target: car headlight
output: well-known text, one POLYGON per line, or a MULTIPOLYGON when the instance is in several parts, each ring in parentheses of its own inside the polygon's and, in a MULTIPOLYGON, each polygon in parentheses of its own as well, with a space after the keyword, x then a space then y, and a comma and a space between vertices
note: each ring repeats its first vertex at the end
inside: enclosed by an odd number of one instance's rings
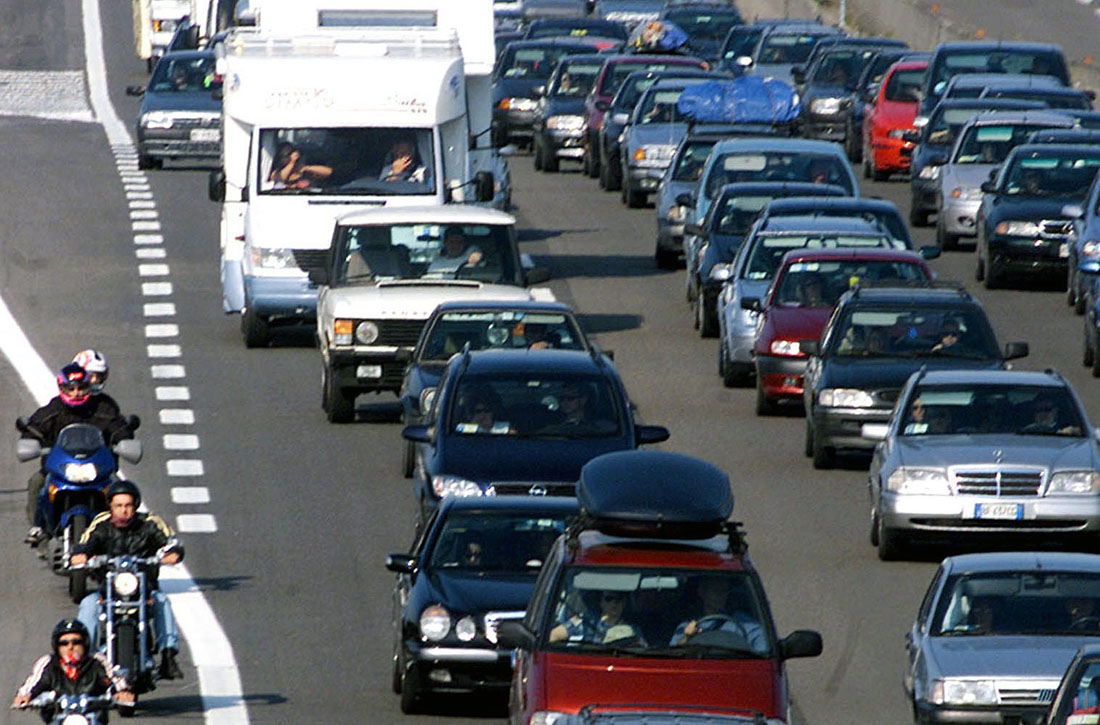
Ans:
POLYGON ((933 683, 932 694, 932 703, 937 704, 980 705, 997 704, 997 694, 994 682, 989 680, 976 680, 972 681, 947 679, 948 680, 937 680, 933 683))
POLYGON ((354 328, 354 321, 347 319, 336 319, 334 322, 334 327, 333 344, 339 346, 347 346, 352 344, 352 339, 354 328))
POLYGON ((833 115, 839 113, 842 107, 844 99, 836 97, 816 98, 810 102, 810 111, 815 114, 822 115, 833 115))
POLYGON ((74 483, 85 483, 94 481, 98 472, 94 463, 88 462, 86 463, 69 463, 64 466, 64 475, 67 480, 74 483))
POLYGON ((531 111, 535 109, 537 105, 536 99, 526 98, 507 97, 500 100, 497 105, 500 110, 531 111))
POLYGON ((583 116, 573 115, 558 115, 547 118, 546 127, 551 130, 568 131, 579 131, 583 128, 584 122, 583 116))
POLYGON ((421 391, 419 398, 419 408, 422 415, 426 415, 434 402, 437 391, 437 387, 428 387, 421 391))
POLYGON ((786 356, 796 356, 800 355, 800 345, 798 341, 786 340, 778 339, 780 340, 773 340, 770 345, 770 351, 772 354, 786 356))
POLYGON ((1049 494, 1065 494, 1088 495, 1100 493, 1100 472, 1094 471, 1059 471, 1052 475, 1048 489, 1049 494))
POLYGON ((447 475, 436 475, 432 477, 433 492, 442 499, 449 496, 460 497, 471 497, 482 496, 483 492, 478 483, 459 477, 447 475))
POLYGON ((532 714, 530 721, 530 725, 553 725, 566 716, 566 713, 554 711, 537 711, 532 714))
POLYGON ((659 144, 642 145, 633 151, 632 158, 636 166, 650 168, 667 166, 676 150, 674 146, 659 144))
POLYGON ((163 112, 158 112, 154 111, 143 115, 141 118, 141 124, 144 128, 151 129, 170 129, 173 125, 173 118, 169 115, 163 112))
POLYGON ((741 325, 748 328, 748 327, 755 328, 759 315, 759 313, 755 310, 746 309, 742 308, 740 311, 741 319, 741 325))
POLYGON ((918 175, 920 179, 929 181, 936 180, 940 177, 942 166, 938 165, 930 165, 922 168, 918 175))
POLYGON ((1081 246, 1081 257, 1092 259, 1100 258, 1100 241, 1088 240, 1081 246))
POLYGON ((980 199, 983 193, 980 188, 956 187, 951 190, 950 196, 954 199, 971 200, 980 199))
POLYGON ((1040 235, 1041 232, 1039 227, 1036 223, 1027 221, 1005 221, 997 224, 995 228, 995 233, 999 235, 1017 236, 1032 237, 1040 235))
POLYGON ((676 223, 680 223, 684 221, 686 212, 685 208, 682 206, 674 203, 669 209, 667 216, 667 219, 671 222, 676 223))
POLYGON ((261 248, 251 247, 251 259, 254 267, 269 269, 295 269, 297 266, 292 249, 284 248, 261 248))
POLYGON ((904 494, 949 495, 950 491, 945 470, 937 468, 920 468, 903 466, 894 470, 887 479, 886 489, 895 493, 904 494))
POLYGON ((474 621, 471 617, 467 616, 458 620, 455 626, 455 632, 458 639, 465 642, 471 641, 476 635, 477 629, 474 621))
POLYGON ((730 278, 731 273, 729 265, 725 264, 716 264, 711 267, 708 277, 709 281, 714 282, 724 282, 730 278))
POLYGON ((114 577, 113 584, 115 590, 118 595, 122 597, 128 597, 132 595, 137 591, 139 584, 139 580, 137 575, 131 572, 121 572, 114 577))
POLYGON ((363 321, 356 327, 355 336, 358 342, 364 345, 371 345, 379 338, 379 329, 377 324, 372 321, 363 321))
POLYGON ((873 400, 868 392, 857 389, 840 389, 826 388, 819 393, 818 400, 819 404, 826 407, 855 408, 873 407, 873 400))
POLYGON ((451 618, 447 610, 442 605, 431 605, 423 610, 419 619, 419 624, 421 635, 426 641, 440 641, 449 633, 451 625, 451 618))
POLYGON ((905 129, 893 129, 887 132, 887 136, 890 138, 903 139, 907 130, 905 129))

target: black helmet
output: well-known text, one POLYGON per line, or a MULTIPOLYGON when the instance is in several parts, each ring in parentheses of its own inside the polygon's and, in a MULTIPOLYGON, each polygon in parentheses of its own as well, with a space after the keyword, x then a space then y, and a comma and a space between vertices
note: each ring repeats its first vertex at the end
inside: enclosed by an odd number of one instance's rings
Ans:
POLYGON ((131 481, 123 479, 114 482, 107 488, 106 499, 109 504, 113 497, 120 494, 128 494, 132 496, 135 509, 140 506, 142 500, 140 491, 136 485, 131 481))
POLYGON ((51 635, 51 643, 52 649, 55 653, 59 645, 59 641, 62 636, 66 634, 77 634, 82 637, 86 647, 91 636, 84 624, 77 619, 61 619, 54 628, 51 635))

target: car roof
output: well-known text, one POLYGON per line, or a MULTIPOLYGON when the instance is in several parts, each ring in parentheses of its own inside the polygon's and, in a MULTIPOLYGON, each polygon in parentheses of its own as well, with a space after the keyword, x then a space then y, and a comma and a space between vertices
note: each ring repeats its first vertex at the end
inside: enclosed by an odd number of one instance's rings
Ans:
MULTIPOLYGON (((992 552, 968 554, 946 557, 943 565, 953 573, 1007 572, 1040 570, 1100 572, 1100 555, 1072 552, 1063 552, 1030 551, 1026 552, 992 552)), ((988 373, 992 371, 982 371, 988 373)))
POLYGON ((215 59, 215 52, 211 49, 196 49, 194 50, 180 50, 167 53, 161 57, 161 60, 168 59, 172 60, 181 59, 189 60, 198 59, 215 59))
POLYGON ((956 384, 979 385, 983 384, 996 385, 1022 385, 1058 388, 1068 387, 1066 381, 1054 372, 1014 370, 980 370, 958 369, 956 370, 936 370, 926 372, 921 378, 921 385, 945 385, 956 384))
POLYGON ((594 45, 590 42, 580 41, 571 36, 554 36, 544 38, 515 40, 508 43, 505 49, 540 48, 560 47, 581 49, 590 51, 594 45))
POLYGON ((645 93, 649 93, 654 89, 682 89, 695 84, 706 81, 706 78, 674 78, 664 78, 656 80, 650 87, 646 89, 645 93))
POLYGON ((544 512, 575 512, 579 509, 577 499, 573 497, 556 496, 504 495, 505 496, 469 497, 445 497, 440 506, 441 513, 458 510, 492 510, 539 513, 544 512))
POLYGON ((809 196, 800 198, 814 199, 825 198, 847 198, 847 191, 842 187, 831 184, 816 184, 812 182, 782 181, 752 181, 750 182, 736 182, 725 184, 712 196, 715 200, 741 194, 782 191, 806 192, 809 196), (820 193, 822 196, 811 196, 815 193, 820 193))
POLYGON ((564 303, 553 301, 517 300, 512 301, 502 300, 466 300, 445 302, 437 306, 436 313, 459 310, 468 311, 521 310, 527 312, 547 312, 573 314, 572 308, 564 303))
POLYGON ((844 156, 841 147, 833 142, 809 139, 778 137, 752 137, 748 138, 728 138, 718 143, 713 152, 715 156, 727 152, 752 151, 770 151, 800 153, 813 153, 837 156, 844 156))
POLYGON ((770 217, 765 220, 759 231, 763 233, 778 232, 845 233, 888 235, 888 233, 877 224, 863 219, 852 217, 793 216, 770 217))
POLYGON ((834 39, 828 39, 821 41, 821 54, 827 53, 834 49, 848 49, 852 48, 877 47, 885 49, 904 49, 909 47, 905 41, 881 37, 862 37, 840 36, 834 39))
POLYGON ((350 213, 337 218, 337 224, 342 226, 359 225, 422 224, 464 224, 513 225, 517 222, 514 216, 494 209, 466 204, 446 204, 444 205, 398 207, 388 206, 350 213))
POLYGON ((1038 101, 1026 101, 1008 98, 955 98, 945 98, 938 102, 935 108, 976 108, 993 110, 997 109, 1018 110, 1047 110, 1038 101))
POLYGON ((1048 43, 1013 41, 999 41, 957 41, 941 43, 933 52, 937 54, 942 54, 955 51, 964 52, 980 50, 1017 50, 1052 51, 1061 54, 1061 48, 1058 44, 1048 43))
POLYGON ((1038 97, 1043 96, 1056 97, 1054 96, 1077 97, 1086 96, 1085 92, 1079 89, 1062 86, 1039 86, 1008 84, 1002 84, 989 87, 987 92, 1004 93, 1017 93, 1023 95, 1034 96, 1038 97))
POLYGON ((854 213, 861 212, 871 212, 875 213, 888 212, 899 213, 896 205, 889 200, 860 197, 845 196, 841 197, 795 197, 779 198, 769 202, 765 209, 769 216, 778 215, 790 216, 794 210, 805 210, 810 211, 824 207, 830 209, 849 210, 854 213))
POLYGON ((969 121, 967 125, 998 125, 1011 124, 1032 125, 1049 124, 1055 126, 1071 127, 1075 125, 1073 118, 1066 115, 1048 110, 1028 110, 1024 111, 1012 111, 991 115, 977 115, 969 121))
POLYGON ((596 354, 581 350, 561 350, 555 349, 531 350, 492 350, 470 351, 464 374, 509 374, 514 373, 555 374, 566 373, 596 376, 605 376, 611 372, 611 368, 597 359, 596 354))
POLYGON ((864 287, 845 293, 848 300, 847 304, 864 304, 873 305, 890 303, 892 304, 927 305, 939 306, 948 303, 967 305, 978 305, 977 301, 964 289, 941 285, 923 287, 917 286, 864 287))
POLYGON ((926 69, 929 64, 928 58, 922 59, 904 59, 900 60, 891 66, 887 71, 892 72, 926 69))
POLYGON ((781 267, 800 261, 853 260, 867 260, 896 261, 919 264, 921 266, 927 266, 919 253, 907 250, 881 248, 847 247, 835 248, 803 248, 791 250, 784 255, 781 263, 781 267))
POLYGON ((1055 76, 1048 75, 1005 73, 962 73, 954 75, 947 84, 952 87, 979 87, 991 85, 1003 86, 1019 83, 1028 87, 1065 87, 1061 80, 1055 76))
POLYGON ((1095 156, 1100 155, 1100 146, 1083 141, 1077 144, 1065 143, 1027 143, 1015 146, 1009 154, 1018 156, 1028 153, 1039 153, 1057 156, 1077 156, 1084 155, 1095 156))
POLYGON ((1100 142, 1100 129, 1078 128, 1066 128, 1062 129, 1042 129, 1034 131, 1031 136, 1043 139, 1040 143, 1053 144, 1084 144, 1088 145, 1100 142))
POLYGON ((577 62, 598 62, 602 63, 606 59, 606 55, 593 52, 594 53, 577 54, 573 54, 562 57, 558 62, 558 67, 567 66, 577 62))

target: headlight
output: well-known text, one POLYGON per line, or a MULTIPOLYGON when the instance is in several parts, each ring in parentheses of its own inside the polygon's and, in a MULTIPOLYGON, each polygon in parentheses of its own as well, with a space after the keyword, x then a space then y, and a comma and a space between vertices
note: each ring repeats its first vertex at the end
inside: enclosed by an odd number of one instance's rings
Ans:
POLYGON ((356 339, 363 345, 371 345, 379 338, 379 329, 377 324, 371 321, 363 321, 357 326, 355 334, 356 339))
POLYGON ((886 486, 887 490, 901 494, 949 495, 950 493, 945 469, 929 468, 899 467, 892 472, 888 478, 886 486))
POLYGON ((667 166, 675 152, 675 146, 665 145, 650 144, 641 146, 634 150, 632 158, 636 166, 650 168, 658 168, 667 166))
POLYGON ((682 205, 675 204, 670 207, 666 218, 671 222, 676 223, 684 222, 686 210, 682 205))
POLYGON ((114 577, 114 588, 117 594, 122 597, 128 597, 132 595, 137 591, 139 584, 138 576, 131 572, 121 572, 114 577))
POLYGON ((95 464, 89 462, 87 463, 69 463, 64 466, 64 475, 67 480, 74 483, 85 483, 94 481, 97 474, 95 464))
POLYGON ((445 608, 439 605, 432 605, 423 610, 419 619, 419 623, 421 635, 425 640, 434 641, 441 641, 448 633, 451 626, 451 617, 445 608))
POLYGON ((729 265, 723 264, 715 264, 711 269, 708 275, 709 281, 716 282, 723 282, 729 279, 731 273, 729 265))
POLYGON ((471 641, 476 635, 476 625, 472 618, 468 616, 460 619, 455 626, 455 633, 459 640, 466 642, 471 641))
POLYGON ((930 165, 923 167, 919 173, 919 178, 925 180, 935 180, 939 178, 943 166, 935 165, 930 165))
POLYGON ((64 717, 62 721, 62 725, 89 725, 89 720, 84 715, 76 714, 72 714, 64 717))
POLYGON ((583 116, 571 115, 559 115, 549 117, 546 122, 546 127, 551 130, 570 131, 579 131, 583 128, 584 120, 583 116))
POLYGON ((537 100, 528 98, 517 98, 510 97, 501 99, 498 103, 498 109, 503 110, 530 111, 535 109, 537 105, 537 100))
POLYGON ((426 415, 430 409, 436 396, 437 388, 433 387, 428 387, 421 391, 419 398, 420 411, 422 415, 426 415))
POLYGON ((1086 495, 1100 493, 1100 472, 1094 471, 1062 471, 1053 473, 1048 490, 1048 494, 1069 494, 1086 495))
POLYGON ((755 328, 759 315, 759 313, 755 310, 746 309, 742 308, 740 311, 741 319, 741 325, 745 327, 750 327, 755 328))
POLYGON ((1100 257, 1100 241, 1090 240, 1083 243, 1081 253, 1082 257, 1093 259, 1100 257))
POLYGON ((770 345, 771 354, 787 356, 798 356, 800 353, 800 345, 798 341, 784 340, 773 340, 770 345))
POLYGON ((293 250, 285 248, 261 248, 251 247, 251 257, 253 266, 266 269, 296 269, 297 265, 294 256, 293 250))
POLYGON ((141 120, 141 124, 144 128, 151 129, 170 129, 173 125, 173 121, 172 117, 165 113, 161 112, 151 112, 142 116, 141 120))
POLYGON ((843 103, 843 99, 834 97, 829 97, 825 98, 819 98, 815 99, 810 102, 810 111, 815 114, 822 115, 833 115, 839 113, 843 103))
POLYGON ((903 139, 907 129, 891 129, 887 134, 888 138, 903 139))
POLYGON ((820 405, 827 407, 856 408, 873 407, 873 400, 867 392, 857 389, 837 389, 827 388, 820 392, 818 401, 820 405))
POLYGON ((995 228, 995 233, 999 235, 1017 236, 1032 237, 1040 235, 1041 231, 1038 225, 1032 222, 1022 221, 1005 221, 997 224, 995 228))
POLYGON ((982 192, 980 188, 973 188, 955 187, 950 194, 953 199, 971 200, 980 199, 982 196, 982 192))
POLYGON ((333 344, 339 346, 346 346, 352 344, 352 338, 354 327, 354 321, 346 319, 336 319, 334 322, 334 331, 333 344))
POLYGON ((530 721, 530 725, 553 725, 566 716, 566 713, 551 711, 537 711, 532 714, 530 721))
POLYGON ((937 704, 984 705, 996 704, 997 700, 996 688, 993 681, 985 680, 967 681, 966 680, 937 680, 933 683, 932 694, 932 703, 937 704))
POLYGON ((483 495, 481 488, 476 482, 454 476, 444 475, 437 475, 432 477, 432 485, 434 493, 442 499, 449 496, 462 497, 474 497, 483 495))

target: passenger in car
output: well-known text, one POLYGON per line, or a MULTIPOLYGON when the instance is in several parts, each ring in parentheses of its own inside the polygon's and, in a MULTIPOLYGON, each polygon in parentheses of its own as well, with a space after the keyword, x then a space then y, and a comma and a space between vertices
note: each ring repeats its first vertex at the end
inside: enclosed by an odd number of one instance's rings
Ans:
POLYGON ((578 642, 631 644, 647 646, 641 631, 624 617, 627 605, 628 593, 623 591, 602 591, 599 596, 599 618, 575 615, 553 628, 549 635, 549 642, 573 641, 578 642))

